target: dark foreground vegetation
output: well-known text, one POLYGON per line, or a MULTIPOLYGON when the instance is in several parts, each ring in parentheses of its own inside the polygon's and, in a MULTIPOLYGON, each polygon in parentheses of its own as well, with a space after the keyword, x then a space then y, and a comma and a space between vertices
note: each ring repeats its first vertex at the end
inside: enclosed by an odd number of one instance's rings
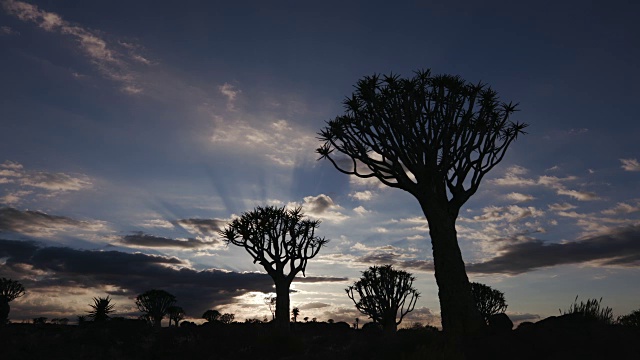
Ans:
POLYGON ((154 328, 139 320, 113 319, 104 323, 89 322, 83 325, 27 324, 9 324, 0 328, 0 359, 7 359, 271 359, 450 359, 461 353, 468 359, 636 359, 640 358, 640 327, 603 324, 578 314, 568 314, 549 318, 534 323, 524 323, 515 330, 502 330, 489 328, 480 335, 465 337, 456 344, 448 343, 442 333, 431 327, 416 326, 390 334, 370 325, 356 331, 345 323, 294 323, 291 335, 279 336, 270 323, 207 324, 201 325, 185 322, 179 327, 154 328))

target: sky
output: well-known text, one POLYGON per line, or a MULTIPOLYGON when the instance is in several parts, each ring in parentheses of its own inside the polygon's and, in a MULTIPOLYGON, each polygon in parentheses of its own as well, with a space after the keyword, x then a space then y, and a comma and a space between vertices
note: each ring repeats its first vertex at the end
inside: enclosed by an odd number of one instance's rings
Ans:
POLYGON ((236 319, 271 317, 263 299, 274 290, 272 281, 242 248, 227 247, 216 233, 232 219, 261 205, 301 207, 310 218, 322 220, 317 234, 331 240, 292 283, 291 302, 303 317, 340 321, 365 320, 344 292, 369 266, 387 264, 412 273, 421 296, 405 324, 417 321, 440 326, 439 306, 427 223, 416 200, 404 191, 341 174, 327 161, 317 161, 318 131, 344 111, 342 103, 362 76, 383 73, 410 77, 418 69, 431 69, 434 74, 454 74, 474 83, 485 82, 498 92, 501 100, 521 104, 511 120, 528 123, 527 134, 514 141, 502 162, 485 177, 478 192, 464 205, 457 222, 458 238, 470 279, 504 292, 513 322, 538 320, 568 308, 574 299, 599 298, 619 316, 640 308, 640 129, 637 107, 640 90, 639 4, 629 1, 538 1, 532 2, 476 1, 270 1, 32 1, 0 0, 0 276, 21 281, 28 293, 11 303, 10 319, 17 322, 41 316, 72 319, 87 313, 93 297, 111 296, 118 316, 137 317, 134 296, 156 287, 173 293, 192 321, 209 308, 236 314, 236 319))

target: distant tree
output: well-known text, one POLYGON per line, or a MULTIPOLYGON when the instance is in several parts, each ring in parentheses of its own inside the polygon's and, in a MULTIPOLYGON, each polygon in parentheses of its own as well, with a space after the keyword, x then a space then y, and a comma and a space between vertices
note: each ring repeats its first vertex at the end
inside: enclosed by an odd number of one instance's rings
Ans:
POLYGON ((353 328, 357 330, 358 328, 359 330, 359 318, 355 318, 355 321, 353 325, 353 328))
POLYGON ((373 321, 381 324, 385 331, 395 332, 406 314, 412 311, 420 294, 411 286, 415 279, 410 273, 400 270, 394 270, 390 264, 382 266, 373 266, 363 272, 361 279, 345 290, 347 294, 360 312, 370 317, 373 321))
POLYGON ((270 295, 270 296, 265 297, 264 300, 265 305, 267 305, 272 315, 272 320, 275 320, 275 314, 277 299, 277 297, 275 296, 270 295))
POLYGON ((220 233, 227 243, 242 247, 251 255, 255 262, 260 263, 273 280, 276 288, 276 307, 275 318, 278 330, 284 332, 289 332, 290 284, 300 271, 304 276, 308 260, 316 256, 320 250, 329 241, 314 234, 320 223, 319 220, 305 219, 301 208, 289 209, 269 206, 259 207, 250 212, 246 212, 226 226, 220 233))
POLYGON ((100 298, 93 297, 94 304, 88 304, 93 309, 89 313, 88 317, 92 319, 95 322, 106 322, 109 318, 109 314, 113 312, 115 305, 111 303, 112 299, 108 296, 106 298, 98 297, 100 298))
POLYGON ((333 324, 334 323, 334 319, 328 319, 327 321, 329 324, 333 324))
POLYGON ((228 324, 226 325, 233 323, 235 318, 235 315, 231 313, 225 313, 221 315, 219 321, 224 324, 228 324))
POLYGON ((298 307, 294 307, 292 310, 292 318, 294 322, 297 322, 297 318, 299 315, 300 311, 298 307))
POLYGON ((621 316, 618 317, 616 323, 620 324, 621 325, 631 327, 640 328, 640 309, 634 311, 627 315, 621 316))
POLYGON ((385 185, 407 191, 417 199, 428 222, 432 246, 436 281, 438 285, 443 327, 447 333, 459 334, 477 331, 485 325, 475 306, 457 238, 455 224, 461 208, 477 190, 483 177, 502 160, 508 148, 527 125, 510 121, 510 117, 516 110, 517 105, 500 102, 496 92, 483 84, 471 84, 457 76, 445 75, 434 76, 428 71, 417 71, 413 78, 402 78, 396 75, 365 77, 357 82, 354 93, 344 101, 345 114, 329 121, 319 134, 324 143, 317 151, 323 159, 328 159, 339 172, 363 178, 375 178, 385 185))
POLYGON ((220 312, 216 310, 211 309, 206 311, 203 313, 202 318, 206 319, 208 322, 212 323, 218 321, 221 316, 221 314, 220 312))
POLYGON ((67 325, 69 320, 68 318, 55 318, 51 320, 52 325, 53 324, 60 325, 67 325))
POLYGON ((86 323, 87 319, 85 315, 81 315, 77 316, 77 319, 78 325, 84 325, 86 323))
POLYGON ((173 321, 175 327, 178 327, 181 320, 184 319, 185 313, 182 307, 176 306, 171 306, 167 309, 167 313, 169 317, 169 326, 171 326, 171 322, 173 321))
POLYGON ((4 278, 0 278, 0 326, 6 324, 8 320, 8 316, 10 312, 10 307, 9 303, 19 297, 24 296, 25 292, 23 285, 19 282, 14 280, 9 279, 2 277, 4 278))
POLYGON ((309 320, 309 317, 305 317, 302 319, 306 322, 310 321, 309 320))
POLYGON ((487 285, 479 283, 472 282, 471 285, 472 294, 477 308, 483 317, 486 323, 488 324, 488 320, 490 316, 500 313, 503 313, 507 308, 507 306, 504 295, 501 291, 494 289, 487 285))
POLYGON ((45 324, 48 318, 46 317, 36 317, 38 318, 33 318, 33 324, 36 325, 41 325, 45 324))
POLYGON ((152 289, 141 294, 136 297, 135 303, 139 311, 143 312, 144 314, 154 327, 159 328, 161 327, 161 321, 167 313, 169 308, 170 307, 175 304, 176 300, 175 296, 163 290, 152 289))

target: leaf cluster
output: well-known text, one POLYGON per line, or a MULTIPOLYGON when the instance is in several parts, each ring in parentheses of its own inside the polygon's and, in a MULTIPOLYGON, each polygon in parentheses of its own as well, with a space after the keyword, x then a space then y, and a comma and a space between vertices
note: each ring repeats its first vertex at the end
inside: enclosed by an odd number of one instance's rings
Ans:
POLYGON ((490 316, 500 313, 502 313, 508 308, 505 300, 504 293, 489 286, 481 283, 471 282, 471 291, 477 308, 487 323, 490 316))
POLYGON ((272 278, 285 277, 291 281, 300 270, 304 274, 308 260, 316 256, 320 249, 329 242, 325 238, 316 236, 315 232, 321 221, 304 218, 301 207, 293 209, 268 206, 266 207, 258 207, 252 211, 243 213, 239 218, 235 219, 219 233, 226 243, 242 247, 253 257, 255 263, 260 263, 272 278), (283 275, 288 266, 288 275, 283 275))
POLYGON ((2 277, 0 280, 0 299, 3 299, 8 302, 12 301, 19 297, 24 296, 25 290, 23 286, 20 282, 2 277))
POLYGON ((470 84, 458 76, 446 75, 431 75, 430 70, 416 72, 414 78, 402 78, 397 75, 372 75, 359 80, 352 95, 344 101, 345 114, 332 119, 319 134, 319 139, 325 143, 317 150, 321 159, 326 158, 341 172, 363 178, 375 177, 387 186, 401 188, 418 197, 426 187, 443 193, 448 189, 454 203, 460 206, 476 191, 482 177, 501 161, 508 147, 526 128, 528 124, 511 122, 510 117, 517 109, 517 104, 501 102, 496 92, 485 84, 470 84), (335 157, 334 151, 346 155, 347 159, 335 157))

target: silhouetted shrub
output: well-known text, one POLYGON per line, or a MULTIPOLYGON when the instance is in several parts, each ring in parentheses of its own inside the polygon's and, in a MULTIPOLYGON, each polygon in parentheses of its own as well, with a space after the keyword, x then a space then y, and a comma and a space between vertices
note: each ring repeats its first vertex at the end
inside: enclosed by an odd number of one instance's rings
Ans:
POLYGON ((112 313, 115 305, 111 303, 111 299, 108 295, 106 298, 99 297, 99 298, 93 297, 94 304, 88 304, 93 309, 89 313, 88 317, 92 319, 96 322, 103 322, 109 319, 109 315, 108 314, 112 313))
POLYGON ((640 309, 634 311, 628 315, 620 316, 617 318, 616 323, 626 326, 640 328, 640 309))
POLYGON ((607 324, 613 324, 613 315, 611 307, 601 307, 602 297, 598 300, 594 299, 589 299, 585 302, 581 301, 578 305, 577 301, 578 297, 577 295, 573 304, 569 308, 569 309, 563 312, 560 310, 561 314, 574 314, 578 313, 583 315, 587 319, 596 321, 600 323, 607 324))
POLYGON ((503 292, 494 289, 487 285, 479 283, 473 282, 471 284, 471 291, 477 308, 488 325, 488 321, 491 316, 505 311, 507 307, 503 292))

